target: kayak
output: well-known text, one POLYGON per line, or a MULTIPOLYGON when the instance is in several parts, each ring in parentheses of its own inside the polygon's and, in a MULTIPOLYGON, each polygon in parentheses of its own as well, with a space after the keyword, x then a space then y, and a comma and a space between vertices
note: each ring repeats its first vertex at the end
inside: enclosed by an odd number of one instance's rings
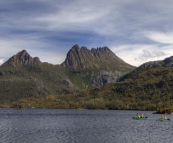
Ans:
POLYGON ((140 118, 136 117, 131 117, 135 120, 146 120, 148 118, 146 117, 140 118))
POLYGON ((162 118, 155 120, 157 121, 162 121, 160 122, 170 121, 169 117, 168 119, 160 119, 162 118))

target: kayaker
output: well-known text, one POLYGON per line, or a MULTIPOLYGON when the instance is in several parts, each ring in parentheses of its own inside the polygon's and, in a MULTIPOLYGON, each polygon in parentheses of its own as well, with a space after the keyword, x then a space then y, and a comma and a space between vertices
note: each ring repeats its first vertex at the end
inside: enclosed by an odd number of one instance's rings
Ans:
POLYGON ((163 120, 166 118, 163 116, 160 118, 163 120))
POLYGON ((144 116, 145 115, 141 114, 141 118, 144 118, 144 116))
POLYGON ((141 116, 142 115, 138 114, 138 118, 141 118, 141 116))
POLYGON ((167 120, 167 117, 165 116, 164 115, 164 119, 167 120))

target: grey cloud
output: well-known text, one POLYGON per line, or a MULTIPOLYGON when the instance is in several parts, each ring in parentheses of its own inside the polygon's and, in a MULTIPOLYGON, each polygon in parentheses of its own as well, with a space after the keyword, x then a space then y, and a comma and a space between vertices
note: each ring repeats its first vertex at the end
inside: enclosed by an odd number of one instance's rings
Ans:
POLYGON ((0 65, 4 63, 7 59, 8 58, 1 58, 0 56, 0 65))
MULTIPOLYGON (((0 10, 2 14, 0 15, 1 21, 0 28, 2 27, 4 29, 6 25, 6 30, 10 33, 9 29, 17 29, 21 30, 26 29, 33 30, 48 31, 52 30, 57 32, 61 30, 70 31, 74 31, 78 30, 83 31, 94 31, 99 34, 122 39, 121 38, 125 37, 127 42, 127 39, 134 40, 132 36, 137 32, 147 29, 151 30, 152 29, 165 29, 168 27, 173 27, 170 23, 173 22, 170 17, 170 13, 173 13, 173 11, 170 5, 173 4, 170 0, 169 4, 160 0, 159 2, 155 0, 149 2, 149 0, 144 1, 132 0, 128 0, 120 1, 110 0, 107 2, 103 0, 99 0, 91 1, 85 0, 81 1, 75 0, 70 1, 66 0, 62 2, 58 2, 55 0, 48 1, 42 0, 30 0, 24 1, 16 0, 8 2, 3 1, 0 10), (93 19, 89 20, 85 19, 89 16, 93 16, 94 15, 93 19), (70 23, 70 21, 66 21, 66 19, 70 19, 71 17, 74 23, 70 23), (50 21, 45 20, 50 18, 50 16, 53 17, 50 21), (39 21, 38 19, 44 19, 43 21, 39 21), (81 22, 83 18, 84 22, 82 24, 81 22)), ((139 32, 137 35, 135 41, 138 41, 139 37, 139 32)))
MULTIPOLYGON (((121 44, 153 44, 154 41, 152 41, 143 36, 143 31, 159 31, 163 32, 173 30, 173 20, 172 16, 173 10, 173 0, 144 0, 111 0, 107 1, 103 0, 65 0, 61 1, 53 0, 5 0, 1 0, 0 9, 0 20, 1 18, 0 27, 0 39, 5 39, 5 43, 11 42, 9 49, 15 46, 10 46, 24 40, 26 45, 30 49, 44 50, 57 52, 63 47, 63 49, 69 49, 72 42, 75 44, 79 41, 82 44, 89 40, 88 45, 108 46, 113 45, 118 46, 121 44), (40 43, 38 44, 28 45, 31 43, 40 43), (14 43, 11 39, 17 39, 14 43), (80 33, 83 33, 79 36, 75 36, 80 33), (45 46, 45 41, 48 44, 45 46)), ((140 55, 141 59, 145 59, 151 57, 158 57, 160 53, 148 51, 143 51, 143 54, 140 55)), ((2 45, 6 47, 7 43, 2 45)), ((20 48, 23 47, 21 43, 20 48)))
POLYGON ((142 53, 143 54, 141 54, 136 58, 135 59, 135 60, 146 61, 150 59, 157 58, 162 56, 166 56, 167 54, 162 51, 156 50, 155 51, 143 50, 142 53))

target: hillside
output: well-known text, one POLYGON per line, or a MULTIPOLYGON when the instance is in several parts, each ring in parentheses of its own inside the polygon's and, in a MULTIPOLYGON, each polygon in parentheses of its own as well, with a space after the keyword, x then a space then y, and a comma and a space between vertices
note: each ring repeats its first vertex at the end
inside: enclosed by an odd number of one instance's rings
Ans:
MULTIPOLYGON (((90 97, 91 100, 100 99, 104 100, 104 104, 105 102, 107 104, 103 106, 103 108, 114 109, 129 109, 152 110, 156 110, 160 108, 164 108, 172 107, 173 105, 173 91, 172 93, 173 85, 173 57, 169 57, 161 61, 149 62, 145 63, 128 74, 120 78, 119 82, 115 83, 107 84, 100 88, 96 88, 82 92, 81 94, 85 97, 90 97)), ((92 103, 93 108, 97 107, 96 104, 92 103)))
POLYGON ((119 81, 123 81, 128 79, 131 78, 135 79, 138 78, 138 75, 143 72, 146 71, 147 71, 151 69, 158 69, 159 71, 159 68, 172 68, 173 66, 173 56, 169 57, 164 59, 165 60, 156 61, 148 62, 143 64, 131 72, 125 75, 120 78, 119 77, 119 81))
POLYGON ((38 98, 44 97, 50 95, 60 96, 60 95, 72 93, 77 93, 84 89, 89 89, 98 86, 98 87, 107 83, 116 82, 117 78, 124 74, 129 72, 135 68, 127 64, 120 59, 106 47, 101 48, 97 49, 88 50, 87 48, 80 48, 76 45, 68 52, 66 60, 60 65, 54 65, 46 63, 41 62, 38 57, 31 57, 27 51, 25 50, 22 51, 13 56, 0 67, 0 103, 10 103, 17 100, 31 97, 38 98), (77 47, 76 53, 78 53, 70 66, 67 64, 74 58, 72 53, 75 53, 74 51, 77 47), (93 59, 87 60, 90 56, 93 56, 93 59), (76 65, 75 61, 82 61, 77 64, 76 65), (95 55, 90 51, 95 51, 96 55, 95 55), (99 54, 100 59, 96 58, 99 54), (118 65, 114 66, 115 62, 118 65))
POLYGON ((30 102, 31 106, 38 107, 43 107, 43 102, 45 107, 50 108, 76 108, 99 109, 124 109, 147 110, 156 110, 160 109, 161 112, 163 108, 167 108, 172 110, 173 104, 173 91, 172 93, 173 85, 173 61, 171 56, 162 61, 151 62, 145 63, 128 74, 121 78, 119 82, 107 84, 101 87, 84 90, 78 93, 74 94, 68 94, 60 97, 56 97, 48 96, 46 98, 42 98, 41 103, 39 99, 36 100, 30 99, 21 100, 18 102, 11 105, 14 107, 19 104, 28 107, 26 103, 30 102), (170 62, 164 62, 168 60, 170 62))

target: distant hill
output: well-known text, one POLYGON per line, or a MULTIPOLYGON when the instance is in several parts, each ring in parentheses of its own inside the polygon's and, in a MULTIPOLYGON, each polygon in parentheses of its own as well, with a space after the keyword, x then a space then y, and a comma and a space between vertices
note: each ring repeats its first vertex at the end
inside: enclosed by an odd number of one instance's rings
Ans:
POLYGON ((81 92, 80 96, 84 97, 90 101, 88 101, 90 104, 90 108, 97 108, 97 105, 100 105, 100 102, 102 102, 102 107, 100 108, 109 109, 127 109, 150 110, 156 110, 160 108, 168 108, 173 106, 173 57, 170 57, 160 61, 149 62, 145 63, 119 79, 119 82, 107 84, 103 86, 100 88, 95 88, 81 92), (104 100, 104 105, 103 103, 104 100), (97 102, 99 103, 94 103, 97 102))
POLYGON ((78 45, 74 45, 70 51, 68 52, 66 60, 60 65, 54 65, 47 63, 42 63, 38 57, 31 57, 27 51, 25 50, 22 51, 13 56, 3 64, 0 67, 0 103, 10 103, 17 100, 32 97, 39 98, 44 97, 48 95, 52 95, 59 96, 64 94, 77 93, 84 89, 89 89, 95 87, 99 87, 107 83, 115 83, 118 78, 123 75, 133 70, 135 67, 132 66, 126 63, 115 55, 108 47, 99 48, 90 50, 85 47, 79 47, 78 45))
POLYGON ((172 112, 173 110, 173 67, 157 67, 143 70, 139 68, 131 72, 127 78, 123 78, 123 80, 115 83, 106 84, 100 87, 97 87, 86 90, 82 90, 81 92, 71 93, 67 94, 63 96, 47 96, 44 98, 38 99, 29 98, 16 102, 11 105, 12 107, 16 107, 19 105, 23 107, 27 107, 50 108, 65 108, 82 109, 80 108, 89 109, 118 109, 122 110, 126 109, 131 110, 157 110, 162 113, 167 112, 172 112), (30 106, 27 106, 29 102, 30 106))
POLYGON ((143 72, 146 71, 153 69, 157 69, 159 70, 161 68, 166 68, 164 69, 168 68, 172 68, 173 66, 173 56, 166 58, 163 60, 157 61, 147 62, 143 64, 134 70, 134 71, 127 74, 123 76, 119 79, 119 81, 123 81, 128 79, 129 78, 134 78, 132 79, 138 78, 138 75, 143 72))

